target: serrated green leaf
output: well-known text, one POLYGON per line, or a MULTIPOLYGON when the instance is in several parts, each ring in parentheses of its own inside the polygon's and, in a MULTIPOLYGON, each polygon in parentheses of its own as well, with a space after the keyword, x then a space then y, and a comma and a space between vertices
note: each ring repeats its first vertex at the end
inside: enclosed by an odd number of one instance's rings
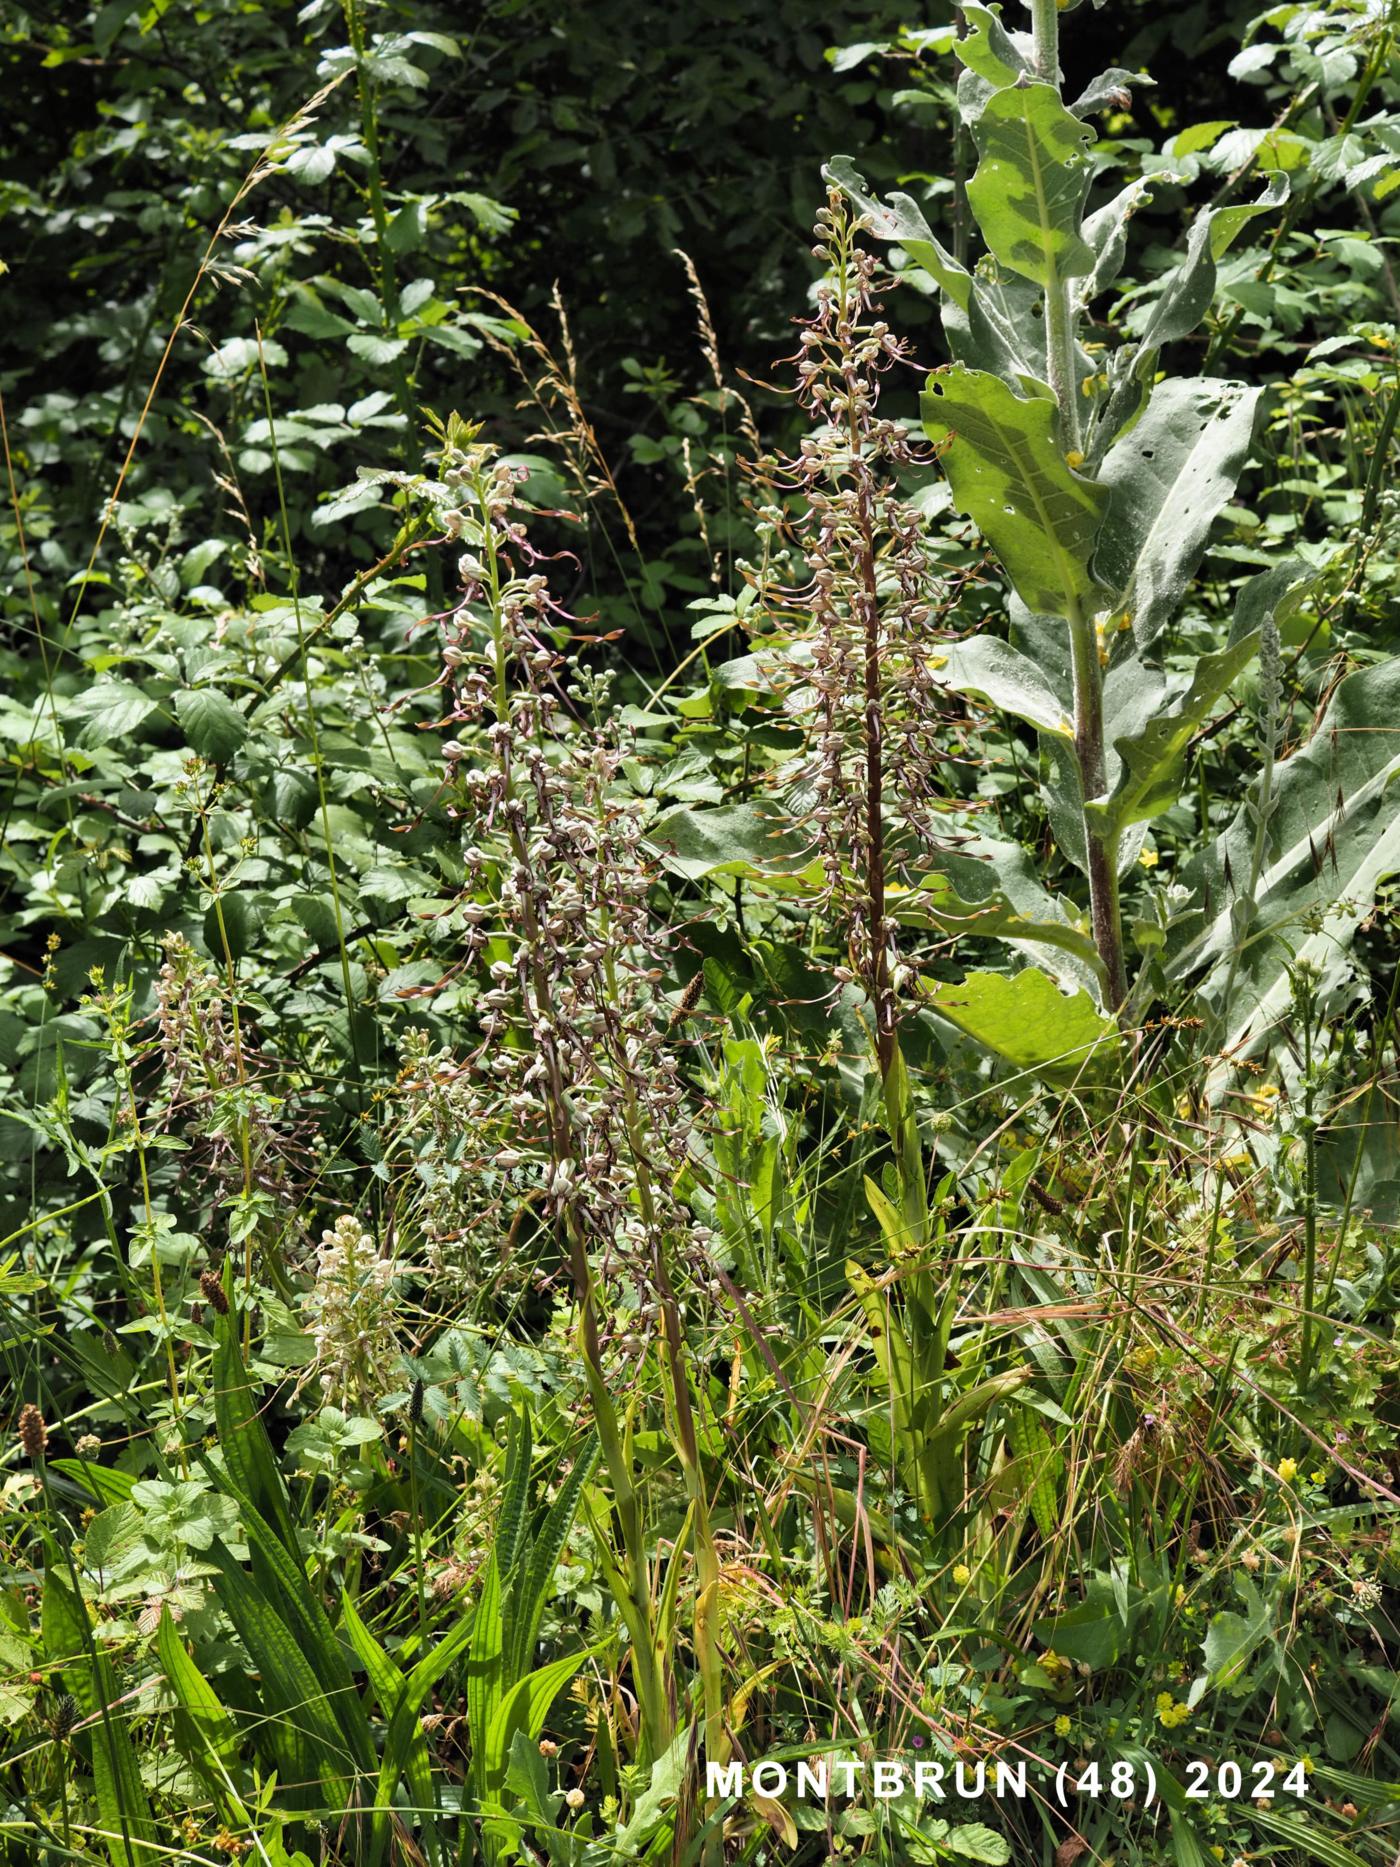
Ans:
POLYGON ((213 688, 184 689, 174 696, 174 706, 187 741, 200 756, 219 764, 227 764, 248 737, 248 723, 242 714, 225 695, 213 688))

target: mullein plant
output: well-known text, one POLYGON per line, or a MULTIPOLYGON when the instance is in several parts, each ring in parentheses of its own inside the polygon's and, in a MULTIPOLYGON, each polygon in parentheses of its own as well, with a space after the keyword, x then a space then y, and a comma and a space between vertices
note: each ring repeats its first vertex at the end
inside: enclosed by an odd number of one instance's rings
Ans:
POLYGON ((699 1668, 705 1750, 712 1759, 726 1754, 717 1632, 719 1574, 683 1329, 684 1306, 714 1296, 709 1235, 677 1194, 691 1155, 691 1121, 662 983, 671 970, 667 942, 648 905, 654 879, 639 802, 616 781, 629 745, 606 719, 607 683, 565 652, 570 621, 554 602, 527 534, 519 474, 454 418, 444 430, 440 483, 457 503, 444 511, 446 533, 461 543, 462 600, 442 621, 448 718, 457 735, 445 745, 453 803, 465 836, 465 888, 460 910, 465 951, 482 973, 474 1046, 456 1065, 405 1079, 405 1093, 449 1094, 482 1169, 536 1216, 535 1242, 568 1278, 577 1316, 577 1338, 609 1490, 612 1534, 590 1493, 582 1501, 623 1624, 640 1716, 638 1756, 652 1762, 666 1752, 689 1708, 679 1705, 671 1652, 681 1577, 693 1551, 693 1640, 699 1668), (656 1347, 689 1502, 686 1523, 664 1568, 648 1528, 644 1498, 633 1479, 632 1411, 619 1397, 640 1391, 638 1359, 656 1347))
POLYGON ((1007 29, 996 7, 963 5, 957 109, 978 157, 965 195, 986 247, 970 270, 941 244, 910 196, 875 202, 847 158, 827 169, 875 235, 894 244, 939 298, 950 363, 932 372, 921 404, 924 431, 937 448, 955 508, 974 521, 1007 578, 1005 620, 948 647, 940 678, 949 694, 976 697, 1035 729, 1050 823, 1062 857, 1085 878, 1087 902, 1064 902, 1042 887, 1017 848, 975 850, 982 867, 944 859, 919 905, 934 926, 1002 938, 1034 963, 1016 975, 979 971, 927 995, 939 1014, 1015 1065, 1080 1072, 1114 1067, 1120 1033, 1155 995, 1194 985, 1220 1049, 1231 1058, 1265 1042, 1290 1002, 1289 952, 1278 931, 1309 929, 1305 951, 1336 985, 1347 945, 1395 854, 1396 830, 1382 795, 1399 762, 1391 733, 1400 674, 1395 660, 1363 668, 1340 683, 1311 745, 1270 773, 1275 802, 1257 899, 1239 909, 1258 827, 1248 809, 1189 862, 1167 926, 1125 915, 1122 895, 1151 823, 1182 795, 1188 751, 1266 636, 1311 597, 1314 567, 1282 560, 1239 588, 1227 637, 1183 666, 1177 623, 1213 528, 1249 463, 1265 390, 1224 379, 1164 372, 1162 363, 1211 311, 1220 261, 1250 222, 1285 202, 1287 179, 1272 173, 1254 199, 1231 199, 1196 213, 1181 253, 1123 327, 1102 309, 1125 258, 1128 224, 1155 180, 1136 176, 1090 212, 1092 118, 1144 79, 1115 67, 1070 103, 1062 95, 1059 44, 1064 6, 1033 0, 1030 32, 1007 29))

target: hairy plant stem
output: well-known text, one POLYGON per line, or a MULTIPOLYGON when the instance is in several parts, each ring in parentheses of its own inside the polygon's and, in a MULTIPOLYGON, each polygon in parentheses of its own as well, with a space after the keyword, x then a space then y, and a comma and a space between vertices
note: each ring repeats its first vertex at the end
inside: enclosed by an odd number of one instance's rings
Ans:
POLYGON ((1102 673, 1093 623, 1075 602, 1068 617, 1073 658, 1075 749, 1083 806, 1082 822, 1090 890, 1091 920, 1094 943, 1104 968, 1109 1004, 1120 1012, 1127 995, 1118 883, 1118 840, 1116 834, 1102 832, 1090 816, 1088 805, 1106 790, 1104 746, 1102 673))
MULTIPOLYGON (((1060 409, 1063 444, 1066 450, 1078 452, 1082 446, 1078 391, 1078 373, 1075 361, 1074 316, 1068 283, 1055 274, 1044 288, 1047 375, 1060 409)), ((1032 0, 1035 74, 1038 80, 1059 90, 1058 34, 1059 28, 1057 0, 1032 0)))
MULTIPOLYGON (((1075 748, 1083 808, 1082 820, 1090 893, 1092 935, 1104 970, 1110 1008, 1121 1013, 1127 994, 1119 900, 1117 835, 1100 831, 1089 815, 1089 802, 1103 794, 1106 784, 1103 715, 1103 681, 1095 628, 1076 600, 1067 609, 1073 662, 1075 748)), ((1046 286, 1044 293, 1048 376, 1060 410, 1062 439, 1067 451, 1079 452, 1081 442, 1073 312, 1068 285, 1055 276, 1046 286)), ((1034 64, 1038 80, 1059 88, 1057 0, 1033 0, 1034 64)))

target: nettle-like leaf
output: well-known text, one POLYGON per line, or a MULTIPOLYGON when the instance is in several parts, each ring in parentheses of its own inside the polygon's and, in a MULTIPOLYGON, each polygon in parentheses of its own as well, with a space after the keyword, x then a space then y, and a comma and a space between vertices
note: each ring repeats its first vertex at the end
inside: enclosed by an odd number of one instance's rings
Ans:
POLYGON ((1107 490, 1069 467, 1056 440, 1057 406, 1047 398, 1021 398, 995 376, 956 365, 933 376, 920 402, 925 430, 934 441, 944 445, 942 460, 958 508, 974 519, 997 553, 1019 595, 1031 610, 1063 616, 1099 607, 1103 598, 1088 567, 1109 500, 1107 490))
POLYGON ((1090 173, 1084 154, 1095 133, 1066 109, 1053 86, 1038 83, 1010 86, 989 96, 972 130, 981 159, 967 189, 969 203, 992 255, 1004 266, 1048 289, 1093 269, 1094 255, 1079 229, 1090 173))
POLYGON ((1346 950, 1385 881, 1400 871, 1400 657, 1345 677, 1308 745, 1275 768, 1274 793, 1252 905, 1248 905, 1257 827, 1251 804, 1243 806, 1227 830, 1189 865, 1183 879, 1203 904, 1202 914, 1168 945, 1168 975, 1178 979, 1199 978, 1202 999, 1228 1022, 1221 1047, 1227 1055, 1249 1054, 1271 1041, 1292 997, 1289 970, 1305 960, 1321 969, 1324 994, 1333 994, 1346 974, 1346 950))
POLYGON ((1154 389, 1141 419, 1108 450, 1098 474, 1110 495, 1093 565, 1098 579, 1114 593, 1113 608, 1128 612, 1136 643, 1145 652, 1178 609, 1205 549, 1212 523, 1233 495, 1249 454, 1262 390, 1214 380, 1168 379, 1154 389))

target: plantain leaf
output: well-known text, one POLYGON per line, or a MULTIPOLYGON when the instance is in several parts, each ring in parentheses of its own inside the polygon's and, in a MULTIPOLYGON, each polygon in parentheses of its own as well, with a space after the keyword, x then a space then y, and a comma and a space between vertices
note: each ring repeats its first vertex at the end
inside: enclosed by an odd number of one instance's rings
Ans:
POLYGON ((1114 593, 1112 607, 1129 613, 1135 641, 1144 652, 1177 610, 1205 549, 1214 520, 1233 495, 1250 450, 1261 390, 1213 380, 1169 379, 1156 386, 1139 421, 1108 450, 1098 473, 1110 496, 1094 560, 1095 576, 1114 593))
POLYGON ((219 1807, 230 1818, 241 1819, 236 1797, 230 1791, 230 1781, 238 1766, 239 1740, 236 1724, 185 1648, 176 1623, 167 1607, 162 1613, 157 1631, 157 1652, 167 1680, 178 1702, 173 1726, 176 1750, 207 1784, 219 1807))
POLYGON ((1094 253, 1079 231, 1090 172, 1085 153, 1095 133, 1065 108, 1055 87, 1043 83, 1013 84, 990 95, 972 127, 980 161, 967 189, 968 201, 991 252, 1000 264, 1048 289, 1093 270, 1094 253))
POLYGON ((506 1758, 515 1734, 522 1731, 531 1742, 537 1739, 556 1696, 598 1649, 588 1649, 558 1659, 522 1678, 504 1695, 484 1735, 484 1757, 476 1779, 482 1786, 484 1798, 496 1796, 504 1779, 506 1758))
POLYGON ((972 517, 997 553, 1019 596, 1030 610, 1057 616, 1099 607, 1103 598, 1087 568, 1108 502, 1107 489, 1069 468, 1055 441, 1056 407, 1048 398, 1021 398, 993 375, 956 365, 932 375, 920 405, 925 430, 935 442, 945 443, 942 460, 958 509, 972 517))
POLYGON ((1032 1513, 1042 1537, 1050 1542, 1060 1528, 1059 1483, 1064 1467, 1064 1460, 1038 1416, 1022 1405, 1010 1410, 1007 1422, 1007 1436, 1014 1454, 1021 1468, 1032 1513))
POLYGON ((94 1720, 90 1736, 94 1791, 99 1819, 113 1867, 141 1867, 150 1858, 158 1834, 141 1778, 139 1763, 110 1659, 93 1645, 87 1618, 88 1611, 54 1567, 47 1567, 44 1577, 41 1617, 44 1650, 50 1664, 60 1664, 63 1686, 73 1696, 85 1718, 94 1720))
MULTIPOLYGON (((228 1312, 215 1318, 216 1344, 213 1359, 213 1394, 220 1449, 235 1489, 245 1496, 273 1529, 287 1550, 296 1556, 299 1548, 279 1468, 253 1395, 239 1344, 237 1312, 231 1303, 228 1312)), ((231 1259, 225 1268, 225 1291, 232 1291, 231 1259)))
POLYGON ((510 1644, 506 1659, 508 1676, 513 1679, 523 1676, 533 1658, 543 1613, 560 1557, 573 1524, 582 1487, 591 1474, 600 1449, 595 1441, 575 1460, 528 1551, 528 1562, 517 1565, 517 1580, 512 1592, 510 1623, 510 1644))
POLYGON ((349 1803, 351 1762, 338 1724, 327 1703, 320 1682, 288 1626, 222 1544, 215 1543, 208 1554, 221 1575, 220 1600, 260 1677, 265 1717, 258 1727, 261 1740, 274 1760, 288 1804, 298 1810, 311 1811, 328 1806, 339 1814, 349 1803))
POLYGON ((990 972, 973 973, 959 983, 939 983, 927 993, 925 1002, 938 1014, 1017 1068, 1092 1081, 1106 1076, 1116 1060, 1118 1045, 1116 1024, 1097 1009, 1087 992, 1065 995, 1044 971, 1031 967, 1012 977, 990 972))
POLYGON ((342 1592, 342 1620, 351 1642, 365 1669, 388 1725, 377 1790, 371 1840, 371 1859, 383 1860, 390 1833, 387 1814, 401 1778, 406 1777, 416 1806, 425 1824, 425 1836, 439 1862, 443 1859, 443 1847, 435 1828, 430 1827, 429 1815, 438 1808, 438 1796, 426 1739, 415 1705, 410 1716, 402 1713, 409 1682, 360 1617, 349 1590, 342 1592))

